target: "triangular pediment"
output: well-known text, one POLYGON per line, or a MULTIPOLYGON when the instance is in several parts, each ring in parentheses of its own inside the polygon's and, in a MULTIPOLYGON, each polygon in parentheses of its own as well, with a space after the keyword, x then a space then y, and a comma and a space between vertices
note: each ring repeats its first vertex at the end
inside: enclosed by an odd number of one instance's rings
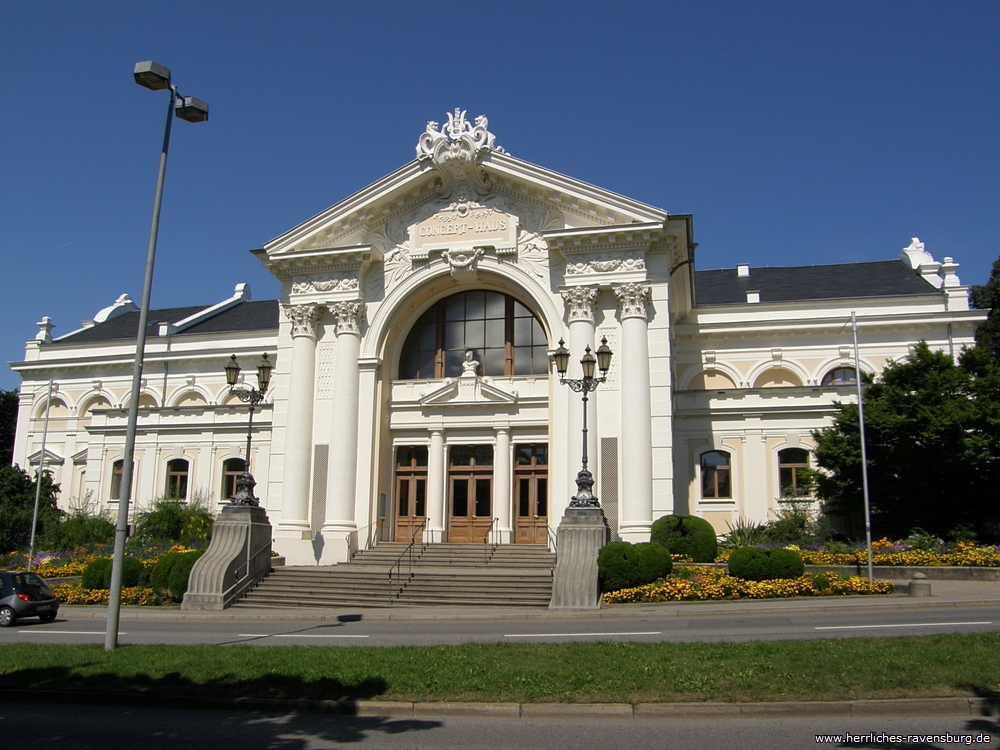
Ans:
POLYGON ((441 386, 421 396, 419 402, 422 407, 466 407, 487 404, 515 404, 518 397, 517 391, 507 391, 495 385, 490 378, 464 376, 452 379, 446 379, 441 386))
POLYGON ((576 228, 620 227, 635 224, 664 223, 667 212, 513 157, 494 145, 493 136, 486 129, 486 118, 477 118, 475 128, 465 120, 465 113, 457 111, 439 131, 436 123, 429 123, 427 131, 420 136, 416 159, 264 245, 264 251, 269 258, 335 248, 371 245, 385 256, 411 240, 411 227, 441 212, 491 209, 516 218, 518 230, 536 233, 576 228))
MULTIPOLYGON (((46 447, 45 452, 45 465, 62 465, 64 462, 64 458, 46 447)), ((41 450, 37 450, 27 457, 29 465, 36 465, 40 463, 42 453, 41 450)))

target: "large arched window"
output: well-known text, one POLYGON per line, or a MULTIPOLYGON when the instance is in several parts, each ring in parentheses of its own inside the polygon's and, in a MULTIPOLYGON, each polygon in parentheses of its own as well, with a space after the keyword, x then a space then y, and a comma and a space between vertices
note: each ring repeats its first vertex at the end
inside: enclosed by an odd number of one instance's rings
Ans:
POLYGON ((404 343, 399 370, 399 379, 423 379, 461 376, 465 351, 471 351, 475 360, 480 363, 478 375, 501 376, 544 374, 548 372, 547 339, 541 324, 528 308, 511 296, 491 291, 470 291, 455 294, 441 300, 424 313, 414 325, 404 343))
POLYGON ((711 451, 701 455, 702 499, 727 499, 732 498, 730 470, 730 458, 728 453, 721 451, 711 451))
POLYGON ((821 381, 821 385, 826 386, 847 386, 856 384, 856 370, 852 367, 839 367, 832 370, 825 375, 821 381))
POLYGON ((802 471, 809 468, 809 456, 808 451, 800 448, 787 448, 778 452, 781 498, 790 498, 808 497, 811 491, 809 484, 806 480, 802 471))

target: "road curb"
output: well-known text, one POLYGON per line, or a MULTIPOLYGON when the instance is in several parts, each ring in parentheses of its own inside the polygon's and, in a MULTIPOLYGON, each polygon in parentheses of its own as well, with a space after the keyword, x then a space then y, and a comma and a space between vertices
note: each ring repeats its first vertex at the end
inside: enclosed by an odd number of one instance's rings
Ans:
POLYGON ((644 703, 636 704, 578 703, 450 702, 350 701, 306 699, 198 697, 194 696, 60 691, 0 691, 0 702, 18 702, 188 709, 327 714, 348 717, 431 720, 457 718, 656 720, 720 718, 737 719, 802 718, 854 718, 904 716, 995 716, 1000 708, 1000 700, 977 697, 960 697, 838 701, 711 703, 644 703))

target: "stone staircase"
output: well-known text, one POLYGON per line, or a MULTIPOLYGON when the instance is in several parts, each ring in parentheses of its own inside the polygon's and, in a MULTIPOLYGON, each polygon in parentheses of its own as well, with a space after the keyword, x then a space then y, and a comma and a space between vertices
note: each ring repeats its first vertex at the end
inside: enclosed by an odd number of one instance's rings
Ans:
POLYGON ((414 545, 412 574, 409 578, 407 543, 383 542, 376 547, 359 553, 348 563, 327 567, 278 567, 234 606, 260 608, 366 606, 548 606, 551 597, 553 554, 541 545, 502 545, 487 549, 481 544, 429 544, 424 547, 414 545), (402 567, 394 572, 392 585, 388 574, 402 554, 402 567))

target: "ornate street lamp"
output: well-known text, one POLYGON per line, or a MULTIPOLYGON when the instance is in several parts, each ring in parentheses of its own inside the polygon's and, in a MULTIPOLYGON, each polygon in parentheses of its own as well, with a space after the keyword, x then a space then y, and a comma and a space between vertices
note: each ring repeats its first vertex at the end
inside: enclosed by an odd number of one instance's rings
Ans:
POLYGON ((273 366, 265 352, 257 366, 258 388, 246 387, 237 388, 237 383, 241 369, 234 353, 225 366, 226 379, 231 393, 237 396, 242 402, 249 403, 249 417, 245 469, 236 479, 236 493, 231 499, 232 505, 245 506, 259 506, 259 500, 252 494, 256 483, 250 472, 250 463, 253 415, 256 405, 262 401, 268 388, 273 366))
POLYGON ((575 392, 582 393, 583 410, 582 447, 582 467, 576 478, 577 494, 571 498, 570 507, 600 507, 598 499, 592 493, 594 479, 588 468, 587 437, 587 411, 588 393, 596 390, 599 385, 605 382, 613 354, 604 336, 595 356, 588 345, 581 360, 583 379, 569 379, 565 378, 571 353, 564 347, 564 341, 560 339, 558 348, 553 355, 561 383, 567 385, 575 392), (601 374, 599 378, 595 378, 595 368, 599 369, 601 374))
POLYGON ((128 534, 128 516, 133 484, 133 469, 139 402, 152 280, 162 197, 172 122, 174 116, 191 123, 208 121, 208 103, 197 98, 181 96, 172 82, 170 69, 153 61, 145 61, 134 65, 133 77, 136 83, 150 90, 157 91, 169 89, 170 95, 160 158, 140 311, 125 441, 122 463, 121 494, 118 510, 109 597, 109 605, 106 630, 105 651, 117 648, 125 541, 128 534))

